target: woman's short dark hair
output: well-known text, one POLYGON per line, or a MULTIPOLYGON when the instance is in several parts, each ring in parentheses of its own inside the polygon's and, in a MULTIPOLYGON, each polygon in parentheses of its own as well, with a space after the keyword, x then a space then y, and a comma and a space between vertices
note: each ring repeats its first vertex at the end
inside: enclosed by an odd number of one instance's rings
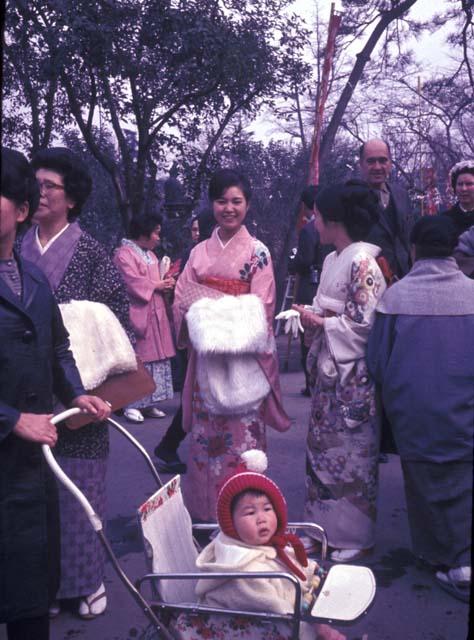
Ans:
POLYGON ((458 234, 455 226, 450 217, 443 215, 437 216, 425 216, 419 219, 413 226, 410 236, 410 242, 415 246, 416 258, 441 258, 448 257, 452 255, 457 244, 458 238, 458 234))
POLYGON ((145 213, 133 217, 130 222, 129 231, 129 238, 136 240, 141 236, 150 237, 151 234, 156 227, 162 224, 162 216, 157 213, 145 213))
POLYGON ((68 149, 60 147, 55 147, 39 151, 33 158, 32 163, 33 169, 36 171, 41 168, 47 169, 56 172, 62 176, 66 195, 75 203, 74 207, 68 211, 68 221, 74 221, 80 214, 83 206, 91 192, 92 188, 92 179, 86 166, 82 160, 68 149))
POLYGON ((28 219, 32 216, 38 207, 40 195, 38 186, 34 172, 25 156, 19 152, 2 146, 1 155, 1 195, 9 200, 13 201, 15 205, 20 206, 27 202, 29 206, 28 219))
POLYGON ((228 188, 233 187, 237 187, 241 189, 247 202, 250 201, 252 193, 250 182, 246 176, 235 169, 220 169, 215 171, 211 177, 208 190, 209 200, 214 201, 221 197, 228 188))
POLYGON ((325 188, 316 195, 315 203, 325 222, 331 221, 343 224, 351 240, 356 241, 366 240, 372 226, 379 220, 379 201, 376 195, 365 182, 357 180, 351 180, 343 184, 336 184, 325 188))

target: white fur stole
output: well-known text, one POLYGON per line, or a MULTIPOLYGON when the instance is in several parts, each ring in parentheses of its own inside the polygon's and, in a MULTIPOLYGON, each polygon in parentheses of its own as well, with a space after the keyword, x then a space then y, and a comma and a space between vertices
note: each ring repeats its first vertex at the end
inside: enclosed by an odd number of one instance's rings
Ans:
POLYGON ((198 353, 218 353, 225 354, 262 353, 268 351, 268 327, 264 307, 260 298, 254 294, 246 294, 238 296, 225 295, 217 299, 203 298, 193 303, 186 315, 189 336, 193 346, 198 353))
POLYGON ((137 366, 134 350, 122 326, 112 311, 104 304, 85 300, 73 301, 69 303, 59 305, 64 323, 69 334, 71 349, 85 389, 89 391, 97 387, 111 375, 136 370, 137 366))
POLYGON ((188 331, 191 342, 197 353, 197 380, 204 404, 211 413, 219 415, 237 415, 256 410, 262 401, 270 393, 270 385, 266 376, 256 358, 256 354, 269 351, 268 327, 263 304, 260 298, 252 293, 239 296, 224 296, 218 299, 203 298, 192 304, 186 316, 188 331))

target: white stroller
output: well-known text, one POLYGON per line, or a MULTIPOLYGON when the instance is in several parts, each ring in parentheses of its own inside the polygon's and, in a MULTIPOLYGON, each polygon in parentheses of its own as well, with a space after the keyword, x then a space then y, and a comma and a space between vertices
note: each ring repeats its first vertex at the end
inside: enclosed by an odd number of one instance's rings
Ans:
MULTIPOLYGON (((116 421, 109 419, 109 423, 124 435, 143 455, 160 488, 137 510, 145 548, 145 554, 150 572, 133 584, 122 570, 104 533, 102 523, 83 494, 61 470, 48 446, 42 446, 47 461, 55 475, 81 503, 93 528, 99 537, 116 572, 151 624, 142 640, 192 640, 196 638, 252 639, 270 640, 277 637, 281 640, 297 640, 301 621, 349 624, 365 613, 375 598, 375 577, 368 567, 349 565, 334 565, 326 572, 310 603, 302 601, 300 583, 291 573, 204 573, 196 571, 195 562, 198 553, 193 531, 207 529, 217 529, 217 525, 193 525, 183 501, 180 486, 180 476, 176 476, 164 486, 149 456, 139 442, 116 421), (197 579, 220 578, 267 579, 282 578, 291 582, 295 589, 294 613, 290 614, 277 614, 270 612, 217 609, 198 604, 194 590, 197 579), (141 594, 146 586, 150 594, 150 601, 141 594)), ((289 523, 290 530, 313 530, 322 542, 321 567, 325 566, 327 546, 326 534, 320 526, 309 523, 289 523)), ((57 423, 81 412, 77 409, 70 409, 54 417, 52 422, 57 423)))

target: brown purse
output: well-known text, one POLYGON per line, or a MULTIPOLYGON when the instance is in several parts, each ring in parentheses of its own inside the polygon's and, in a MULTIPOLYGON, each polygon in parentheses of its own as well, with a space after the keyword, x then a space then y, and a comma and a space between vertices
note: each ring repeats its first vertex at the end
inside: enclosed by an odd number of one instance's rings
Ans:
MULTIPOLYGON (((137 356, 137 370, 114 375, 109 377, 100 385, 89 393, 97 396, 111 404, 113 412, 152 393, 156 389, 156 385, 152 377, 144 366, 140 359, 137 356)), ((66 421, 67 428, 76 429, 94 421, 93 416, 86 414, 74 416, 66 421)))

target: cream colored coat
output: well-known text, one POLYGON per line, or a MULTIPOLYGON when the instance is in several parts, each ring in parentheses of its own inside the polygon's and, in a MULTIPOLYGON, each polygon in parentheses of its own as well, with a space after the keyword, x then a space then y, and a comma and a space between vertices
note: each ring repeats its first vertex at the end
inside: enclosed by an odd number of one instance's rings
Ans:
MULTIPOLYGON (((264 611, 287 614, 294 611, 295 588, 291 582, 282 578, 270 579, 264 578, 248 579, 225 579, 214 579, 199 580, 196 587, 196 593, 200 602, 209 606, 238 609, 250 611, 264 611)), ((209 572, 243 571, 250 572, 292 572, 277 557, 275 548, 271 546, 252 546, 230 537, 220 532, 214 540, 202 550, 196 561, 196 565, 199 570, 209 572)), ((297 561, 291 548, 287 547, 285 550, 296 565, 307 575, 306 582, 300 581, 303 595, 308 591, 316 563, 308 559, 308 568, 301 567, 297 561)), ((316 636, 313 626, 303 622, 300 626, 300 639, 307 640, 316 636)))

